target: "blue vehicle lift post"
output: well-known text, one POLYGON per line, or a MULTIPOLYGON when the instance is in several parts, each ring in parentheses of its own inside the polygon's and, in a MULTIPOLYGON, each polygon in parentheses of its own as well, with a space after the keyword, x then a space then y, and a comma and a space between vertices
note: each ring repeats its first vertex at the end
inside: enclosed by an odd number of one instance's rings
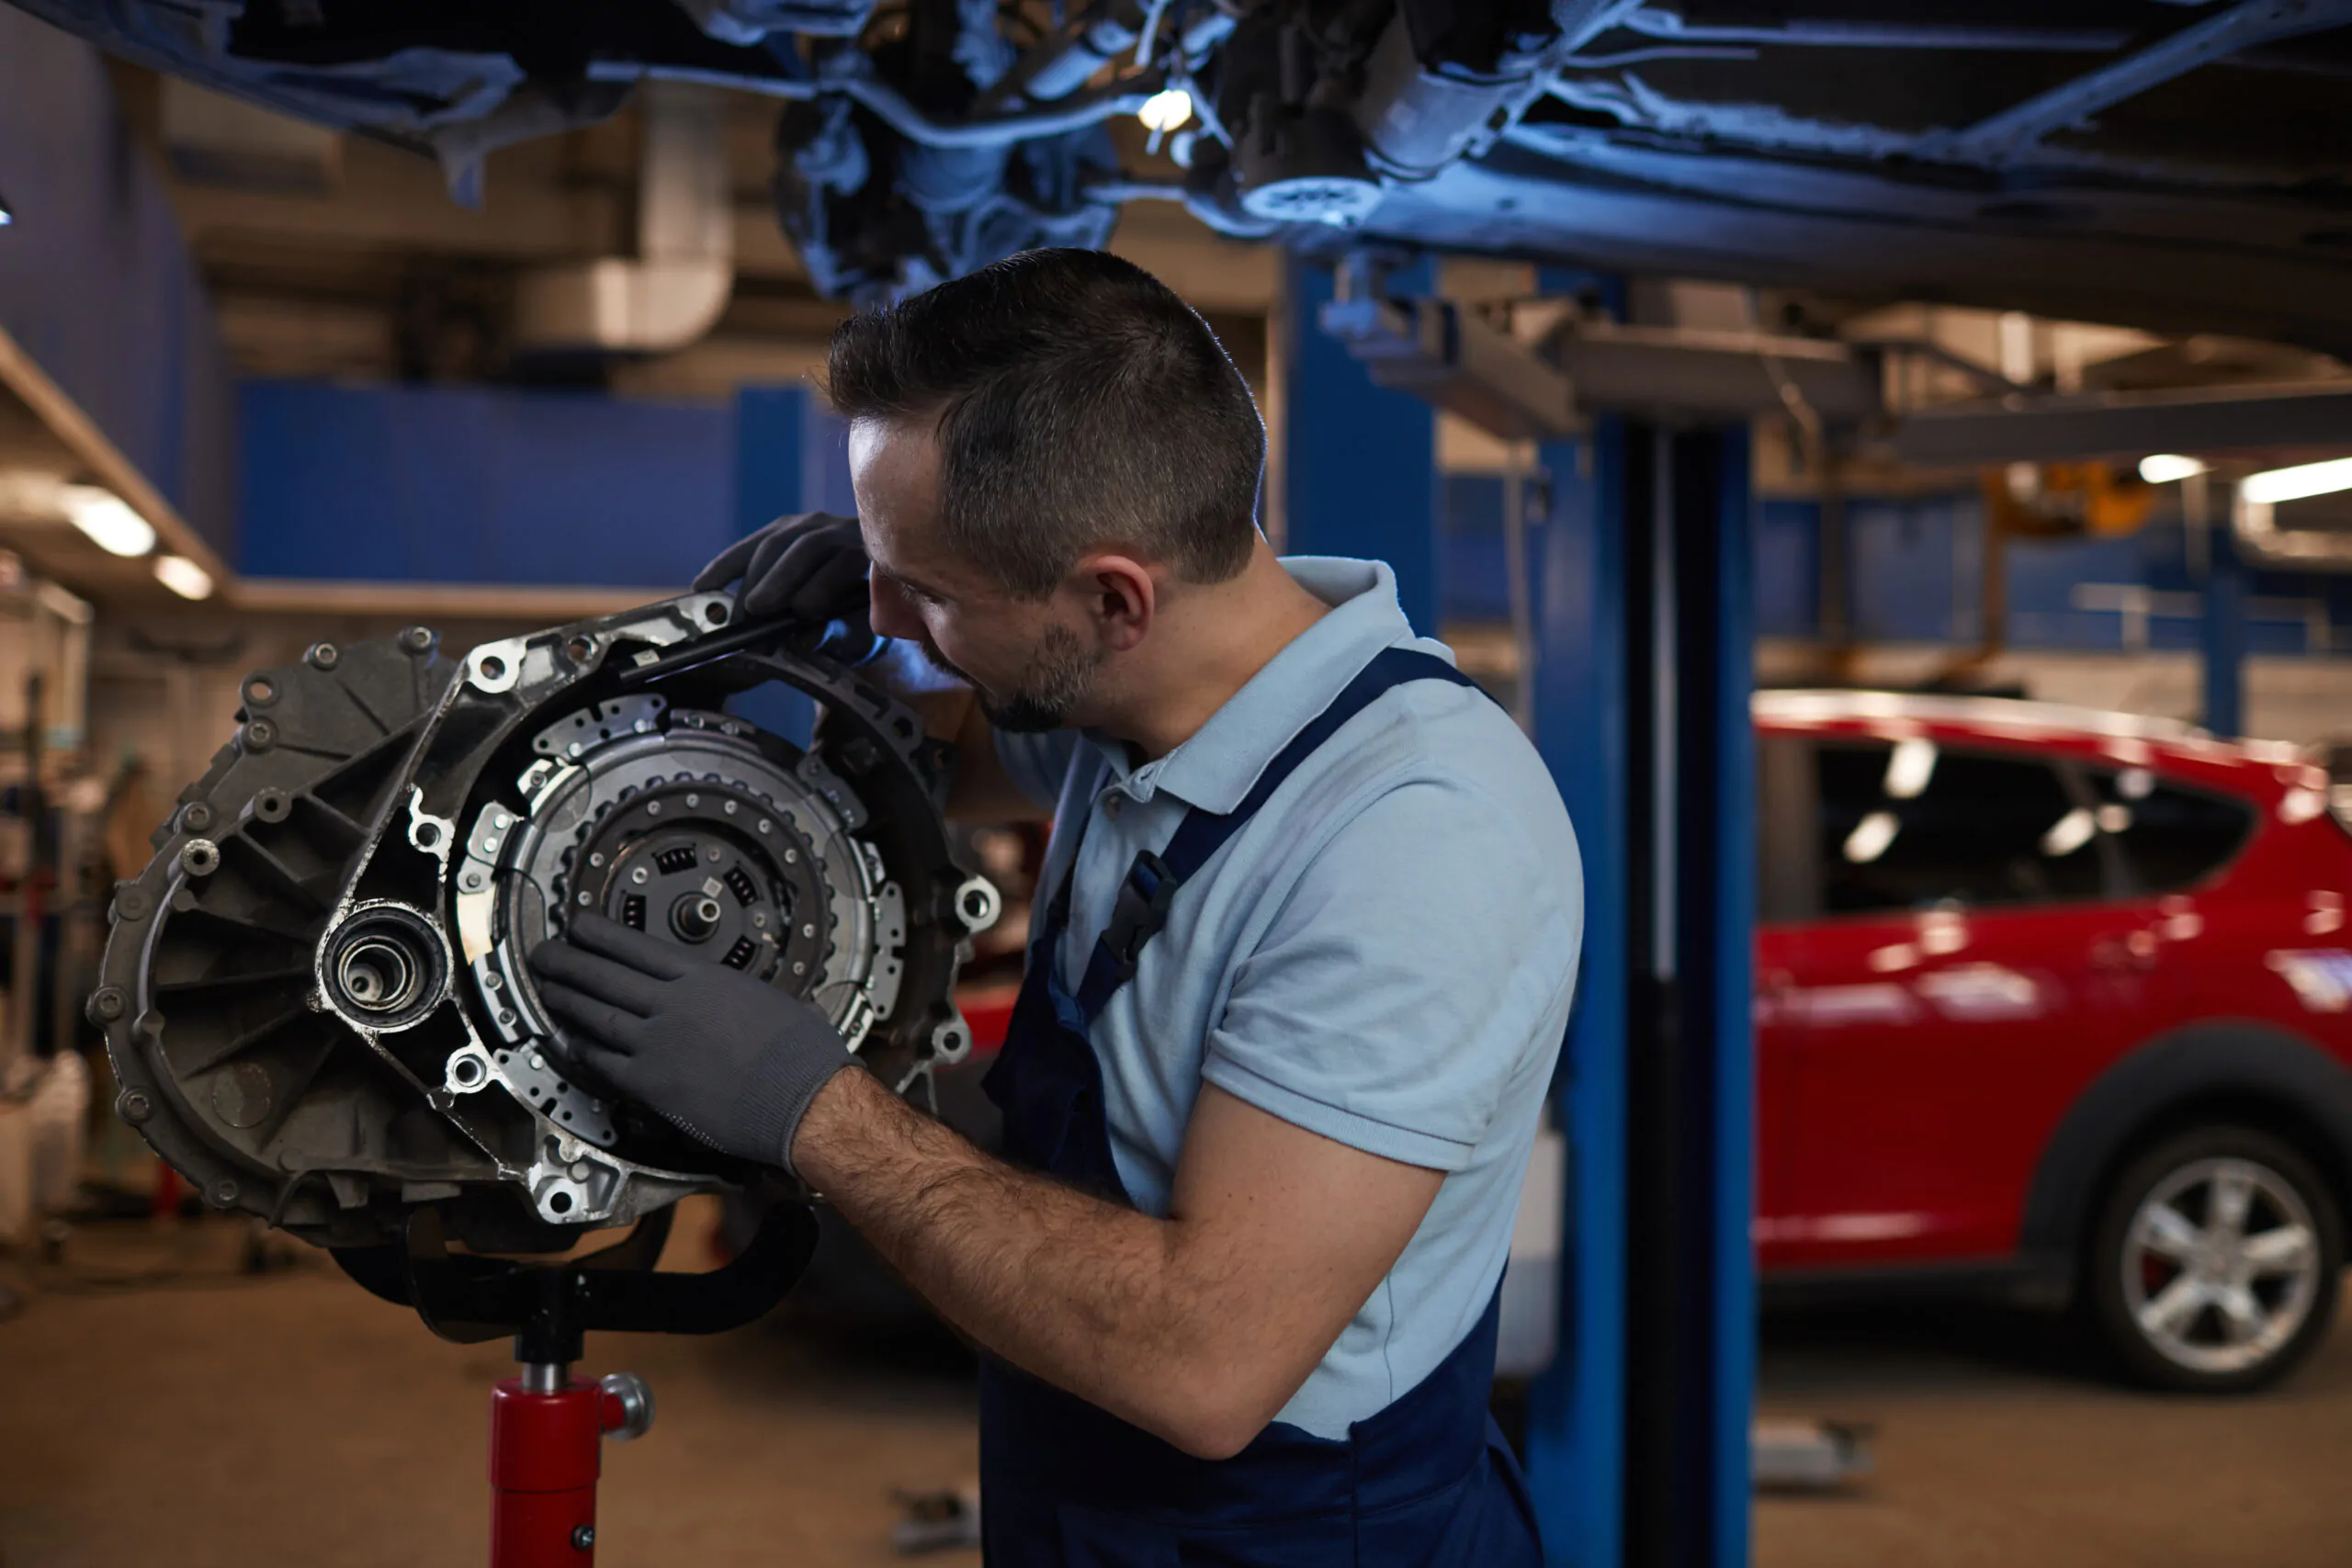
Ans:
MULTIPOLYGON (((1542 446, 1551 502, 1529 540, 1532 728, 1574 815, 1586 866, 1587 923, 1578 1005, 1565 1055, 1563 1120, 1571 1139, 1560 1355, 1533 1390, 1526 1457, 1551 1562, 1584 1568, 1743 1568, 1747 1560, 1753 1361, 1751 957, 1756 824, 1751 720, 1753 511, 1746 425, 1671 426, 1602 416, 1583 437, 1542 446)), ((1407 443, 1397 391, 1374 386, 1363 366, 1436 398, 1461 394, 1478 371, 1427 315, 1360 310, 1338 324, 1350 342, 1317 345, 1305 305, 1331 298, 1319 270, 1294 259, 1285 370, 1291 547, 1384 555, 1435 603, 1434 527, 1412 504, 1401 447, 1428 450, 1421 425, 1407 443)), ((1544 377, 1502 369, 1501 400, 1542 399, 1544 377)), ((1391 269, 1378 292, 1396 300, 1419 281, 1391 269)), ((1479 388, 1466 405, 1496 408, 1479 388)))

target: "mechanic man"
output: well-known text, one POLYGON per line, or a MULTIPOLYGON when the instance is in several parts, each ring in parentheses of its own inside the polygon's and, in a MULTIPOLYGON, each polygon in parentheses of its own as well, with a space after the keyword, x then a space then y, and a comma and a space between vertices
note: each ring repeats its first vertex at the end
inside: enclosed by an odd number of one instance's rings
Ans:
POLYGON ((791 1168, 985 1352, 980 1438, 986 1561, 997 1568, 1350 1563, 1532 1568, 1540 1559, 1521 1476, 1488 1415, 1498 1295, 1519 1190, 1571 1003, 1582 920, 1579 863, 1567 816, 1546 771, 1510 719, 1407 624, 1386 566, 1340 558, 1278 559, 1254 525, 1264 433, 1247 387, 1204 321, 1154 277, 1102 252, 1032 251, 840 327, 830 349, 830 397, 845 418, 859 519, 786 518, 720 556, 701 585, 741 580, 744 613, 865 623, 962 682, 952 816, 988 822, 1055 812, 1024 987, 987 1090, 1005 1113, 1005 1158, 980 1150, 860 1070, 823 1016, 764 983, 586 913, 535 956, 542 995, 574 1034, 575 1063, 721 1150, 791 1168))

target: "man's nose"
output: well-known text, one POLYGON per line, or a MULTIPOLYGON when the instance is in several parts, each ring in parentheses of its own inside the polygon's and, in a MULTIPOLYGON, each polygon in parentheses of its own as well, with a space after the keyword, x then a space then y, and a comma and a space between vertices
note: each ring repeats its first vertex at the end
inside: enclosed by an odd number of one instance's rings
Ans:
POLYGON ((878 577, 869 578, 869 623, 877 636, 891 638, 911 638, 920 630, 920 622, 912 613, 905 596, 878 577))

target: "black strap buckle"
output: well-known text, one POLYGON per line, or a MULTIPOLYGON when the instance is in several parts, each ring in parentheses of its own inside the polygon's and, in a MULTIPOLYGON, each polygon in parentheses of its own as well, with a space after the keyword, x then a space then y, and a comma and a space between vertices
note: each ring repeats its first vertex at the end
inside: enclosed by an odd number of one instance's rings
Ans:
POLYGON ((1159 855, 1149 851, 1138 852, 1121 885, 1110 919, 1102 938, 1102 944, 1130 976, 1143 945, 1164 926, 1180 881, 1159 855))

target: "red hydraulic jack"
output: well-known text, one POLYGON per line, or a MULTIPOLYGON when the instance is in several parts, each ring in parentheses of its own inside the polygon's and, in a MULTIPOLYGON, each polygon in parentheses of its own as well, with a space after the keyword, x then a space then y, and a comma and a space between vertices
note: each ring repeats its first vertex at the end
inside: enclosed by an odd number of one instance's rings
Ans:
POLYGON ((409 1218, 405 1246, 335 1249, 337 1264, 375 1295, 414 1308, 435 1334, 458 1343, 478 1343, 512 1334, 522 1375, 502 1381, 492 1393, 489 1469, 492 1493, 491 1568, 591 1568, 596 1541, 595 1505, 603 1438, 633 1438, 650 1427, 651 1393, 641 1379, 624 1372, 593 1382, 571 1377, 588 1330, 710 1334, 747 1325, 780 1302, 805 1268, 817 1236, 815 1217, 803 1204, 787 1201, 769 1208, 751 1242, 725 1267, 702 1275, 653 1272, 670 1225, 671 1210, 660 1210, 612 1247, 554 1266, 448 1252, 435 1212, 421 1208, 409 1218))
POLYGON ((492 1393, 489 1470, 492 1494, 491 1568, 582 1568, 594 1561, 596 1493, 604 1436, 626 1441, 642 1435, 650 1426, 654 1410, 649 1386, 633 1373, 610 1373, 596 1383, 572 1378, 562 1363, 526 1364, 523 1376, 502 1381, 492 1393))

